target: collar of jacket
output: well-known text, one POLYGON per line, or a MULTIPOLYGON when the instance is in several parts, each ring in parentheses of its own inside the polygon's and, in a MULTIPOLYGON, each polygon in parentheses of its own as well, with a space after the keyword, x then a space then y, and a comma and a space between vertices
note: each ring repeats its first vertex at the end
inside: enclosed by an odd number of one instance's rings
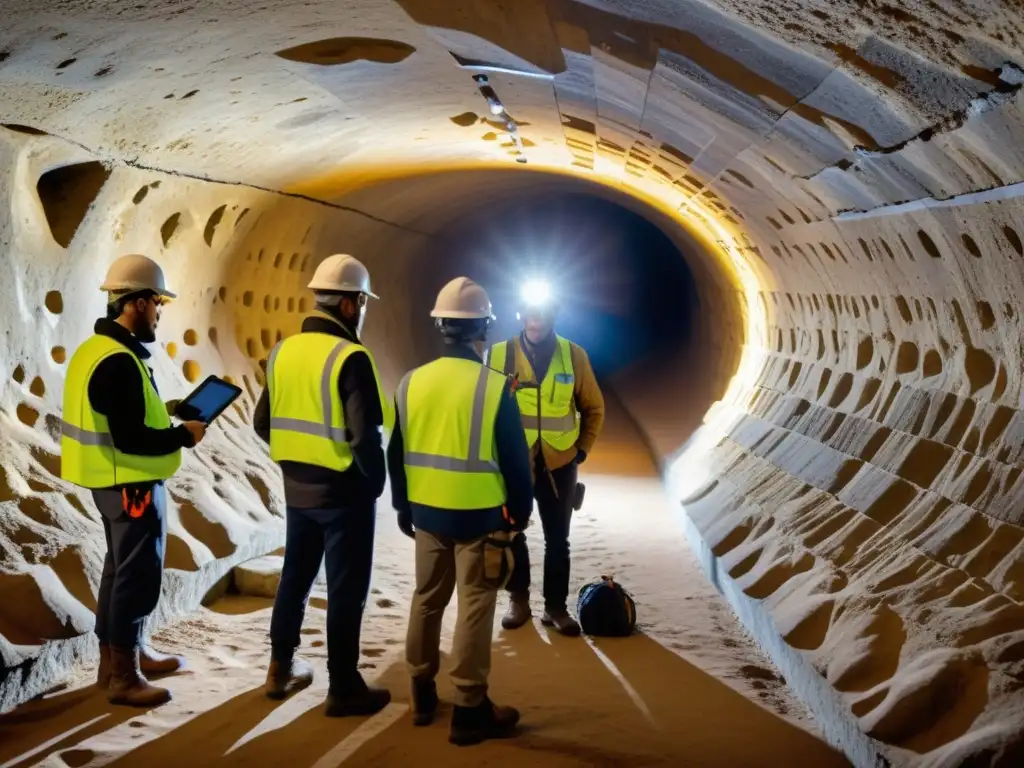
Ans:
POLYGON ((356 333, 340 320, 324 312, 317 311, 303 320, 302 332, 309 333, 323 333, 343 338, 358 344, 362 344, 356 333))
POLYGON ((448 358, 455 358, 469 360, 480 363, 482 363, 482 358, 472 347, 466 344, 447 344, 442 357, 448 358))
POLYGON ((519 343, 522 349, 529 352, 532 356, 538 353, 545 353, 549 352, 553 353, 557 343, 557 334, 552 330, 548 337, 537 344, 534 344, 527 339, 525 331, 521 331, 518 337, 519 343))
POLYGON ((129 349, 141 360, 145 360, 151 358, 151 352, 143 346, 141 342, 127 329, 115 321, 107 318, 101 318, 96 321, 94 328, 94 333, 111 338, 129 349))

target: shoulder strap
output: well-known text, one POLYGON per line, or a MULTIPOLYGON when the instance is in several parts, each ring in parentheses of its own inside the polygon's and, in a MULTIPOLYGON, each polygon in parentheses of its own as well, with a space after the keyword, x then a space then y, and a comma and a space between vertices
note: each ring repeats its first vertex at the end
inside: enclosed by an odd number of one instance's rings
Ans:
POLYGON ((512 376, 516 373, 515 368, 515 363, 517 347, 518 345, 516 337, 506 342, 506 352, 503 371, 506 376, 512 376))

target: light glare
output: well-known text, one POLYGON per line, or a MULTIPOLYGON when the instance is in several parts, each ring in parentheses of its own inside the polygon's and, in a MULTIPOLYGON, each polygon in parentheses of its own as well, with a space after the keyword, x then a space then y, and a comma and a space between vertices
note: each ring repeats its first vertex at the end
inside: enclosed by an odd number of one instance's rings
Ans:
POLYGON ((550 303, 553 296, 551 286, 547 281, 539 279, 528 280, 523 286, 521 294, 524 302, 530 306, 542 306, 550 303))

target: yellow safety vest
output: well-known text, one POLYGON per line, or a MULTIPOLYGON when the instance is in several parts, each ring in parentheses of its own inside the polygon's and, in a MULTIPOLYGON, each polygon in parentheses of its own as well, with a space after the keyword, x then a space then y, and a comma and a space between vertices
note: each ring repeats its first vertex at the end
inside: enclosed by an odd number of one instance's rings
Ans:
POLYGON ((279 342, 269 355, 267 369, 271 416, 270 443, 271 459, 276 462, 291 461, 319 466, 341 472, 349 468, 353 460, 337 383, 344 363, 348 356, 358 351, 365 352, 370 360, 384 416, 384 425, 389 431, 394 425, 394 412, 383 392, 376 366, 371 353, 365 346, 331 334, 303 332, 279 342))
POLYGON ((142 377, 145 401, 145 425, 155 429, 165 429, 171 426, 170 416, 150 378, 150 372, 140 359, 127 347, 110 337, 96 334, 77 349, 69 364, 64 388, 61 446, 61 475, 63 479, 78 486, 92 489, 107 488, 124 484, 163 481, 174 475, 181 463, 181 449, 162 456, 143 456, 124 453, 115 448, 106 417, 93 409, 88 394, 90 380, 98 365, 112 355, 127 352, 137 364, 142 377))
POLYGON ((519 373, 520 378, 517 399, 528 443, 533 448, 539 437, 557 451, 567 451, 575 445, 580 433, 580 416, 576 409, 574 394, 575 383, 570 341, 556 335, 556 349, 540 387, 536 387, 536 375, 517 338, 509 342, 499 342, 491 348, 487 363, 493 369, 519 373), (508 347, 511 342, 513 349, 513 357, 508 359, 508 347), (512 371, 509 370, 508 363, 512 363, 512 371))
POLYGON ((497 463, 494 430, 505 377, 472 360, 445 357, 409 372, 399 384, 397 399, 404 451, 404 462, 409 500, 422 505, 451 510, 492 509, 506 503, 506 487, 497 463))

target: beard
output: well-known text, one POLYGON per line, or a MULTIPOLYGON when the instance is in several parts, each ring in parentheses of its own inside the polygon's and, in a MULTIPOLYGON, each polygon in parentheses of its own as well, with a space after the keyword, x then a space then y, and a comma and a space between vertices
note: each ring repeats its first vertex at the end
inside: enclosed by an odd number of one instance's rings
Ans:
POLYGON ((134 334, 139 341, 144 344, 150 344, 156 342, 156 329, 143 319, 139 323, 134 332, 134 334))

